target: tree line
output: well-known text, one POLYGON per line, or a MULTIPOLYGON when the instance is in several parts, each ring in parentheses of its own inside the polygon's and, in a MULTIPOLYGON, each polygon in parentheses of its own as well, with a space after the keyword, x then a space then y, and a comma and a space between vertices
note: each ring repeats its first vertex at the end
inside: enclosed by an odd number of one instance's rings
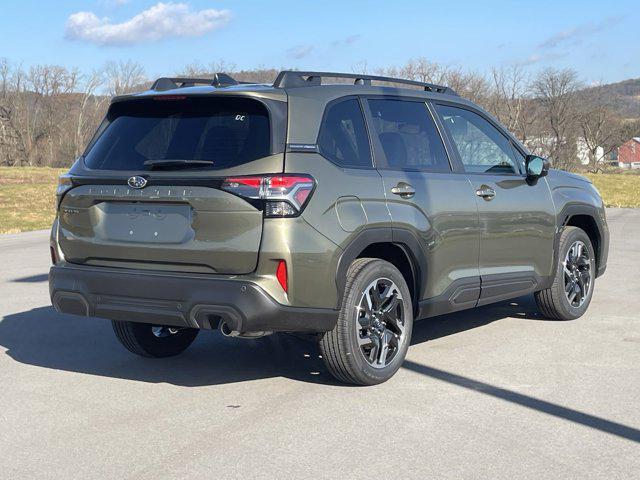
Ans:
MULTIPOLYGON (((598 87, 586 89, 575 71, 568 69, 544 69, 531 77, 524 68, 517 66, 495 68, 485 75, 416 58, 399 67, 380 68, 369 72, 366 64, 354 69, 361 73, 370 73, 446 85, 488 110, 533 152, 550 158, 556 167, 571 170, 582 168, 576 153, 580 148, 589 160, 588 169, 595 170, 601 168, 601 161, 618 146, 633 136, 640 136, 640 120, 621 117, 611 106, 610 98, 598 87)), ((106 112, 110 97, 146 89, 152 84, 143 67, 135 62, 109 62, 100 69, 86 74, 78 69, 55 65, 34 65, 27 69, 0 58, 0 166, 68 166, 81 154, 106 112)), ((208 77, 214 72, 228 73, 241 82, 272 83, 279 70, 263 68, 243 70, 221 60, 207 65, 192 64, 174 74, 178 76, 208 77)))

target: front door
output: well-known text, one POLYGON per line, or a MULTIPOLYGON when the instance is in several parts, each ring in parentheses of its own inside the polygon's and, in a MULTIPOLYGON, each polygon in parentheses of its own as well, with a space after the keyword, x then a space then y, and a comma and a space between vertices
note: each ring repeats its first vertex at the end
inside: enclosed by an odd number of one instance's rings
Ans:
POLYGON ((482 285, 480 304, 508 298, 533 291, 552 274, 552 268, 556 222, 550 191, 545 178, 532 185, 528 183, 524 174, 524 157, 513 143, 495 126, 477 111, 442 104, 435 106, 441 121, 447 131, 476 197, 478 207, 480 231, 480 247, 479 266, 482 285))
POLYGON ((414 101, 383 97, 367 99, 365 109, 374 148, 376 165, 382 177, 393 227, 394 242, 402 244, 409 238, 415 238, 426 261, 426 273, 420 287, 420 316, 424 317, 475 306, 478 299, 480 282, 478 266, 479 242, 478 219, 476 201, 466 176, 453 172, 442 139, 426 104, 419 100, 414 101))

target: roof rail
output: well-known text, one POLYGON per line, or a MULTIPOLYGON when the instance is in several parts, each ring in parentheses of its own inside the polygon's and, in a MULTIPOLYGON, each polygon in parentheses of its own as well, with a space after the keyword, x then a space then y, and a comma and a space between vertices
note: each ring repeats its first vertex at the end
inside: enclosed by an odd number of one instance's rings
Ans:
POLYGON ((453 95, 458 95, 455 91, 449 87, 411 80, 373 75, 345 73, 304 71, 293 71, 289 70, 280 72, 273 84, 275 88, 290 88, 322 85, 322 78, 341 78, 354 79, 354 85, 363 85, 370 86, 372 81, 376 81, 417 86, 422 87, 425 91, 453 95))
POLYGON ((185 87, 191 87, 197 84, 219 87, 238 85, 237 81, 227 74, 223 73, 214 73, 213 78, 205 79, 182 77, 163 77, 156 79, 150 90, 161 91, 185 87))

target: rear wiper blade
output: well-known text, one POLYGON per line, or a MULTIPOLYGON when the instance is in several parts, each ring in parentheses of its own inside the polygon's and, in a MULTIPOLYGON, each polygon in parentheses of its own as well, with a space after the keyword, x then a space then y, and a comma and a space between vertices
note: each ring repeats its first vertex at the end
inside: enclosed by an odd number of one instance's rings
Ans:
POLYGON ((195 166, 210 166, 214 164, 214 161, 204 160, 199 160, 177 159, 162 159, 160 160, 148 160, 144 162, 144 166, 157 167, 165 167, 170 166, 174 167, 186 166, 184 167, 195 166))

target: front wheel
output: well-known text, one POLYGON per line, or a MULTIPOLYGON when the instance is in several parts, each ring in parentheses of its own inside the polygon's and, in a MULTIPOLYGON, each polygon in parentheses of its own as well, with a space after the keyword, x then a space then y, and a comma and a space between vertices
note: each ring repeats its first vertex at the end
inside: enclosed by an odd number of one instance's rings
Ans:
POLYGON ((596 265, 594 250, 589 237, 582 229, 575 227, 565 227, 560 235, 558 261, 555 272, 554 280, 550 288, 535 293, 536 302, 541 311, 548 319, 569 320, 578 318, 584 314, 590 303, 594 290, 596 265))
POLYGON ((409 290, 404 278, 398 269, 390 263, 379 259, 363 258, 354 261, 347 272, 346 286, 343 296, 341 308, 336 326, 321 337, 320 346, 323 359, 330 373, 340 381, 360 385, 372 385, 381 383, 392 377, 403 363, 410 343, 413 321, 412 303, 409 290))
POLYGON ((113 329, 120 343, 131 352, 144 357, 166 357, 178 355, 184 351, 195 339, 199 331, 198 329, 163 326, 134 322, 112 320, 113 329))

